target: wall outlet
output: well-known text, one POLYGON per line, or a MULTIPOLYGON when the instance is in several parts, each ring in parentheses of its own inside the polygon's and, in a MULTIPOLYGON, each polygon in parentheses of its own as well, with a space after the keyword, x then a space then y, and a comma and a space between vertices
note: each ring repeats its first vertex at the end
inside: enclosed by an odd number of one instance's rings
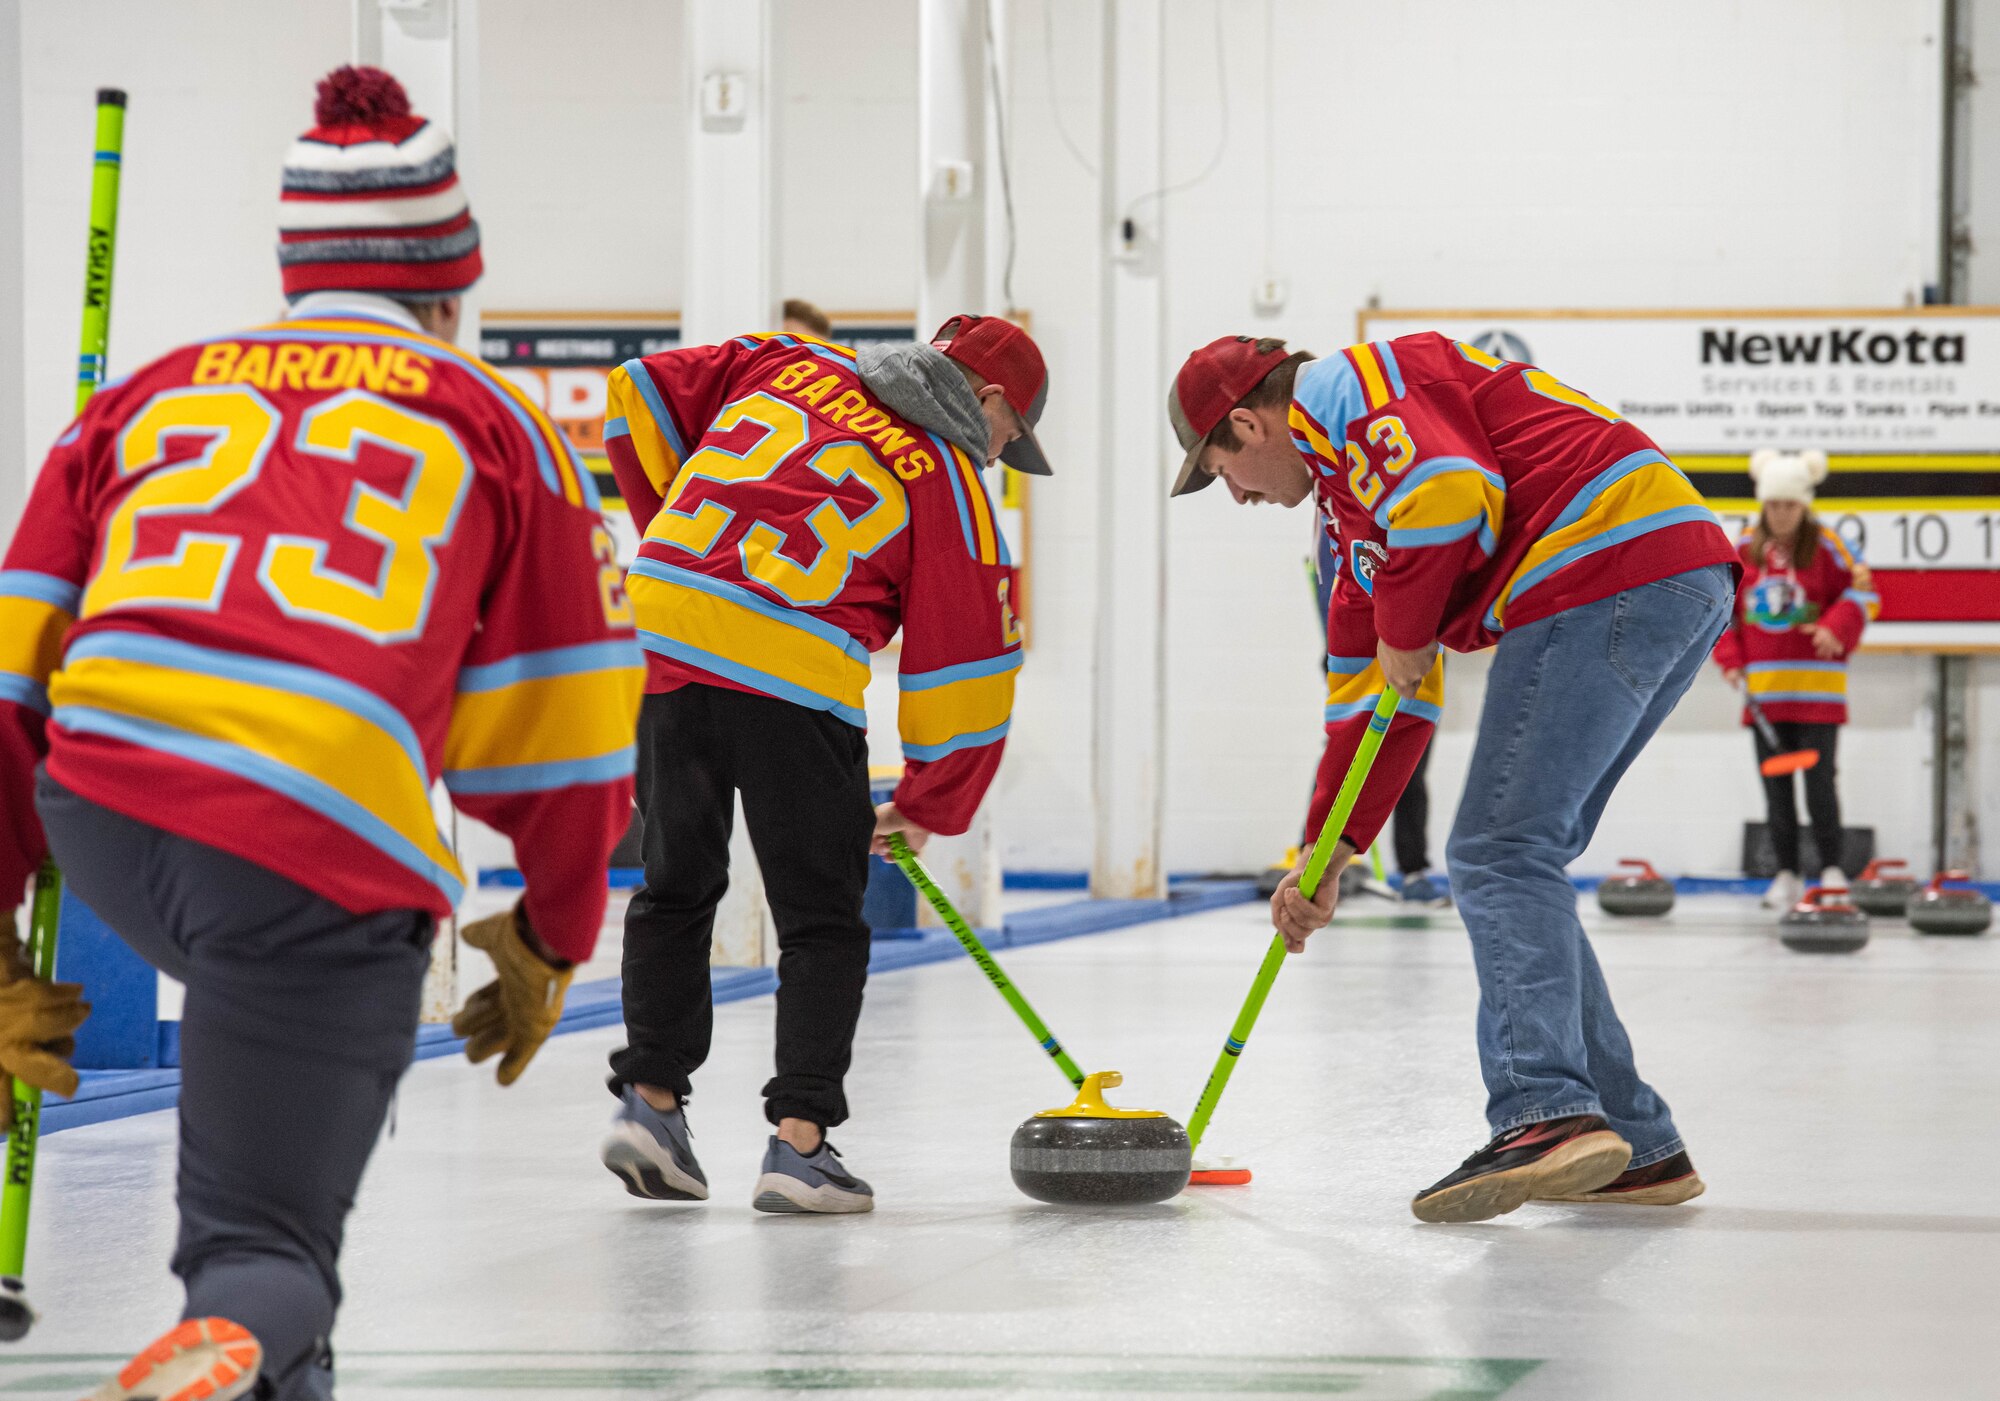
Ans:
POLYGON ((749 84, 747 76, 739 71, 712 71, 704 77, 701 88, 701 125, 704 132, 740 132, 746 124, 749 106, 749 84))
POLYGON ((970 160, 942 160, 934 163, 931 195, 940 202, 958 202, 971 199, 975 192, 976 171, 970 160))
POLYGON ((1260 315, 1273 315, 1282 311, 1289 297, 1289 281, 1279 277, 1266 276, 1257 280, 1253 285, 1252 301, 1254 310, 1260 315))

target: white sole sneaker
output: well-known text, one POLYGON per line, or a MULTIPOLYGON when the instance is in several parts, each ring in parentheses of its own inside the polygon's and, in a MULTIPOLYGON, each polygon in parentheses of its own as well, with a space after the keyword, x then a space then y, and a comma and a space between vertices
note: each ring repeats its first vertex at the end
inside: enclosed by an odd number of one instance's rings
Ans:
POLYGON ((684 1201, 706 1201, 710 1195, 707 1184, 683 1171, 648 1132, 637 1124, 620 1122, 614 1124, 601 1145, 600 1159, 606 1168, 623 1180, 630 1194, 651 1200, 684 1201))
POLYGON ((872 1212, 875 1203, 872 1195, 846 1191, 830 1183, 809 1187, 799 1179, 783 1173, 772 1172, 761 1175, 756 1185, 753 1206, 758 1211, 779 1214, 851 1214, 872 1212))
POLYGON ((261 1346, 248 1331, 224 1318, 210 1318, 184 1321, 144 1350, 113 1380, 96 1389, 85 1401, 234 1401, 247 1395, 257 1384, 262 1359, 261 1346))

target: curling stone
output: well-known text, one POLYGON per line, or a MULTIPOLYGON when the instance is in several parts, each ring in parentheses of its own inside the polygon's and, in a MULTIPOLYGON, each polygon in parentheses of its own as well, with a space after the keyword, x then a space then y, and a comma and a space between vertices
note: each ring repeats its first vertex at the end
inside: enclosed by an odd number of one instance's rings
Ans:
POLYGON ((1910 924, 1920 933, 1942 935, 1979 935, 1988 928, 1992 919, 1991 901, 1980 891, 1965 886, 1947 887, 1946 882, 1965 882, 1970 878, 1963 871, 1946 871, 1935 877, 1930 884, 1910 900, 1907 911, 1910 924))
POLYGON ((1906 861, 1894 859, 1871 860, 1849 888, 1853 903, 1867 915, 1897 918, 1904 916, 1911 900, 1918 890, 1917 879, 1906 874, 1891 874, 1906 867, 1906 861))
POLYGON ((23 1282, 15 1276, 0 1277, 0 1342, 16 1342, 25 1338, 39 1317, 29 1304, 23 1282))
POLYGON ((1780 918, 1781 940, 1786 947, 1795 951, 1813 953, 1852 953, 1865 946, 1869 938, 1868 920, 1866 915, 1845 900, 1846 892, 1822 887, 1813 887, 1805 891, 1798 903, 1780 918))
POLYGON ((1042 1111, 1022 1124, 1012 1138, 1010 1164, 1013 1181, 1027 1195, 1053 1204, 1120 1205, 1154 1203, 1174 1197, 1190 1182, 1192 1147, 1183 1125, 1157 1111, 1117 1109, 1104 1102, 1103 1089, 1123 1083, 1118 1071, 1088 1074, 1073 1105, 1042 1111))
POLYGON ((1620 867, 1636 868, 1633 872, 1608 876, 1597 887, 1597 899, 1601 908, 1610 914, 1620 916, 1657 916, 1668 912, 1674 904, 1675 890, 1672 882, 1661 876, 1646 860, 1624 859, 1618 863, 1620 867))

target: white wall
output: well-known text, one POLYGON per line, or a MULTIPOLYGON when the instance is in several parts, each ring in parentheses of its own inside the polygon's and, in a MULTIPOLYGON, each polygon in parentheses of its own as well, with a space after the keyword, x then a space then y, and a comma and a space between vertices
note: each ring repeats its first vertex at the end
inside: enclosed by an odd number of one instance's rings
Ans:
MULTIPOLYGON (((1932 275, 1937 108, 1931 0, 1703 1, 1673 8, 1436 0, 1387 6, 1278 0, 1269 68, 1258 2, 1223 0, 1230 114, 1224 166, 1199 187, 1167 199, 1162 228, 1171 356, 1232 330, 1282 335, 1325 354, 1353 338, 1354 311, 1373 297, 1404 307, 1898 304, 1932 275), (1290 278, 1293 300, 1276 318, 1251 314, 1250 285, 1263 268, 1266 132, 1278 178, 1270 270, 1290 278)), ((1212 492, 1170 510, 1168 865, 1178 869, 1261 865, 1293 835, 1318 744, 1315 642, 1301 569, 1310 531, 1302 518, 1238 509, 1212 492)), ((1755 792, 1742 738, 1718 696, 1693 701, 1617 801, 1582 869, 1641 851, 1676 869, 1728 867, 1755 792)), ((1048 124, 1043 0, 1016 6, 1014 92, 1027 244, 1019 283, 1043 335, 1087 324, 1096 282, 1086 183, 1048 124)), ((1214 149, 1222 123, 1208 0, 1168 0, 1169 179, 1196 176, 1214 149)), ((1923 692, 1920 667, 1900 658, 1860 666, 1851 774, 1874 764, 1903 775, 1920 756, 1907 731, 1923 692)), ((1055 820, 1066 793, 1009 775, 1004 833, 1014 864, 1082 864, 1085 849, 1055 820)), ((1449 827, 1481 664, 1455 666, 1452 703, 1433 776, 1436 836, 1449 827)), ((1085 7, 1055 4, 1057 91, 1089 91, 1095 44, 1085 7)), ((1884 844, 1915 854, 1924 840, 1913 809, 1848 783, 1856 819, 1896 824, 1884 844)), ((1022 724, 1008 765, 1034 770, 1042 732, 1022 724)), ((1037 570, 1064 568, 1053 558, 1088 543, 1038 537, 1037 570)), ((1066 436, 1080 405, 1066 394, 1051 400, 1066 436)), ((1078 425, 1068 461, 1088 467, 1089 430, 1078 425)), ((1064 104, 1087 154, 1090 112, 1064 104)), ((1034 689, 1047 655, 1036 655, 1022 685, 1034 689)))

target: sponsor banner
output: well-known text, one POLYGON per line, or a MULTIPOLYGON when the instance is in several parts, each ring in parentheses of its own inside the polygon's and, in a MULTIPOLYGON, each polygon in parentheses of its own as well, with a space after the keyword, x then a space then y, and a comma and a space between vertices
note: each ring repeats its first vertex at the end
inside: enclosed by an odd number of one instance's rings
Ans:
POLYGON ((1370 341, 1435 330, 1498 356, 1537 365, 1640 426, 1683 468, 1732 531, 1752 520, 1757 509, 1746 463, 1757 448, 1825 451, 1830 470, 1814 509, 1877 570, 1885 622, 2000 620, 2000 308, 1932 308, 1880 311, 1735 312, 1363 311, 1360 337, 1370 341))

